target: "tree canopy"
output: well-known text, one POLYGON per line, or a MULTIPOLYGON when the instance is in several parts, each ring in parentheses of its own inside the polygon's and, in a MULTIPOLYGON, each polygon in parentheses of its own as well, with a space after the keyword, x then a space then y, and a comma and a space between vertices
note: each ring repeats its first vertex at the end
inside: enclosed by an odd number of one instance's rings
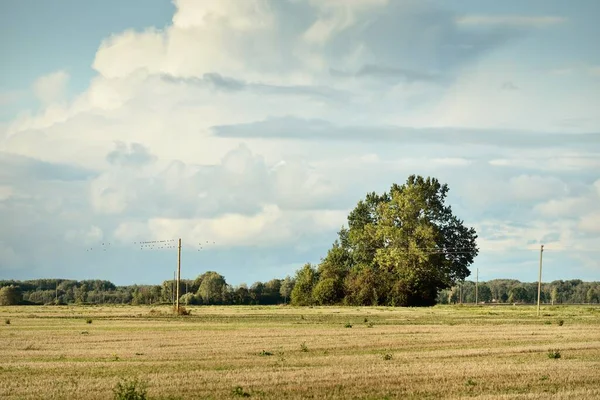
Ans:
POLYGON ((308 265, 298 272, 296 288, 292 293, 292 303, 297 304, 317 303, 322 304, 344 303, 358 305, 427 306, 435 304, 438 292, 453 285, 470 275, 469 266, 478 254, 476 230, 464 226, 463 221, 454 215, 450 206, 445 204, 449 187, 434 178, 411 175, 403 185, 393 184, 389 191, 379 195, 374 192, 367 194, 348 215, 348 227, 340 229, 339 236, 320 264, 314 276, 308 265), (308 288, 312 288, 312 294, 307 293, 308 288))

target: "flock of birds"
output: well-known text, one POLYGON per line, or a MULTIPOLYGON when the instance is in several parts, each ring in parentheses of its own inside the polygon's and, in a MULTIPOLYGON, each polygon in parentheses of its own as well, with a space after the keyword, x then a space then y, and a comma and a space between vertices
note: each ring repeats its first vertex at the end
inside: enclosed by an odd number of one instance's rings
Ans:
MULTIPOLYGON (((169 249, 173 249, 177 248, 177 239, 170 239, 166 240, 161 240, 147 241, 133 242, 134 245, 139 245, 141 250, 150 250, 169 249)), ((86 252, 94 251, 106 251, 111 246, 111 242, 103 242, 99 247, 95 248, 94 247, 86 248, 86 252)), ((211 242, 207 241, 204 243, 198 241, 199 249, 196 251, 200 251, 207 245, 211 242)), ((211 244, 215 244, 214 240, 211 244)))
MULTIPOLYGON (((105 243, 103 242, 100 247, 100 248, 95 250, 100 251, 106 251, 108 247, 109 249, 111 245, 111 243, 105 243)), ((95 249, 92 247, 88 248, 86 248, 86 252, 92 251, 95 249)))

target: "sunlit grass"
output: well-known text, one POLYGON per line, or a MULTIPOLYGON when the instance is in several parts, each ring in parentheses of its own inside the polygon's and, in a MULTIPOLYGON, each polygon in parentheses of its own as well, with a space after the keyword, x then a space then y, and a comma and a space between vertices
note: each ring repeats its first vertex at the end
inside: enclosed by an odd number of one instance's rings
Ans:
POLYGON ((600 344, 600 308, 582 306, 544 307, 538 319, 535 307, 517 306, 440 306, 432 308, 342 307, 297 308, 285 306, 261 307, 191 307, 192 316, 174 317, 170 307, 129 306, 51 307, 28 307, 0 307, 0 317, 11 320, 11 325, 0 325, 0 398, 81 398, 111 398, 113 387, 124 377, 141 379, 148 383, 148 398, 234 398, 246 392, 252 398, 439 398, 471 397, 508 398, 599 398, 600 344), (560 349, 561 357, 553 359, 548 356, 549 349, 560 349))

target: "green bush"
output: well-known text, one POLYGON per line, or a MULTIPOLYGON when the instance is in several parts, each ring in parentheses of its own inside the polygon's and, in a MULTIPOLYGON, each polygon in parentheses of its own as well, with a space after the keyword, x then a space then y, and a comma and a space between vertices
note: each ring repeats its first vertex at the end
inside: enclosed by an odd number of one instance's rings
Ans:
POLYGON ((305 342, 304 342, 299 346, 301 347, 301 351, 304 352, 308 352, 308 348, 305 342))
POLYGON ((147 400, 147 395, 146 384, 136 379, 131 380, 123 380, 117 384, 113 390, 115 400, 147 400))
POLYGON ((551 359, 557 359, 561 358, 561 354, 559 349, 551 349, 550 351, 549 349, 547 356, 551 359))
POLYGON ((191 311, 186 309, 185 307, 180 305, 179 310, 177 311, 179 315, 181 315, 186 316, 191 315, 191 311))
POLYGON ((347 328, 352 328, 353 325, 352 324, 348 322, 349 323, 346 323, 344 327, 347 328))
POLYGON ((558 325, 561 326, 565 325, 564 324, 564 319, 563 321, 562 319, 558 321, 558 325))
POLYGON ((233 389, 232 394, 236 396, 245 397, 250 397, 250 394, 244 390, 241 386, 238 386, 233 389))
POLYGON ((0 288, 0 306, 6 306, 17 305, 23 302, 21 289, 17 286, 11 285, 0 288))
POLYGON ((339 301, 341 296, 343 293, 339 288, 336 280, 332 278, 328 278, 318 282, 314 288, 312 292, 313 298, 319 305, 323 305, 334 304, 339 301))
POLYGON ((92 324, 92 320, 93 319, 89 318, 87 319, 86 320, 87 325, 88 324, 92 324))

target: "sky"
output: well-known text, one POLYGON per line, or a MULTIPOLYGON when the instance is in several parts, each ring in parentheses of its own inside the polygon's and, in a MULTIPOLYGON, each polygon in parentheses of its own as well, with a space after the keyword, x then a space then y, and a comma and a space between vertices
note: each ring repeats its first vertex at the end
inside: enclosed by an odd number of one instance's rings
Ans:
POLYGON ((370 191, 381 193, 413 174, 435 177, 450 187, 448 202, 455 214, 478 233, 479 254, 470 270, 482 280, 501 278, 537 281, 541 243, 545 245, 543 280, 569 279, 600 280, 600 49, 595 38, 600 37, 600 1, 478 1, 342 0, 187 0, 75 1, 0 0, 0 279, 68 278, 73 279, 106 279, 122 285, 159 283, 173 276, 178 252, 169 244, 162 249, 143 249, 138 242, 182 239, 181 276, 190 279, 208 270, 218 271, 233 285, 286 277, 308 262, 317 264, 331 246, 351 209, 370 191))

